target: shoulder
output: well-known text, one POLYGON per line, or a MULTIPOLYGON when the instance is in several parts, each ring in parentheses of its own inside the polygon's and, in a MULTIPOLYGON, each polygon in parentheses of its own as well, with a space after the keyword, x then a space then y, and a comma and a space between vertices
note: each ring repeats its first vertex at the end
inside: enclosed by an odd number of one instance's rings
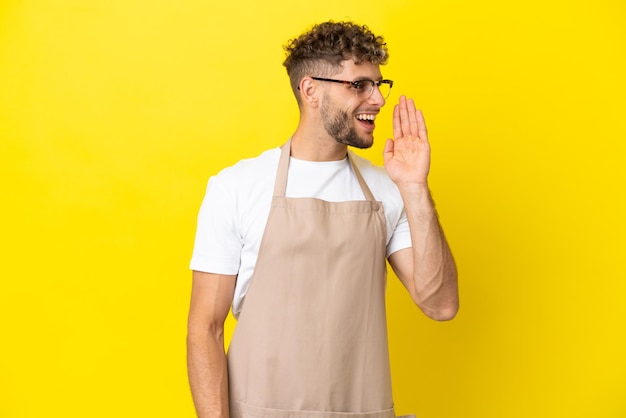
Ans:
POLYGON ((350 154, 354 162, 358 167, 362 174, 368 173, 370 175, 381 177, 388 177, 383 167, 376 165, 369 160, 365 158, 358 155, 350 150, 350 154))
POLYGON ((372 193, 380 200, 384 200, 384 197, 396 196, 399 197, 399 192, 395 184, 388 175, 384 167, 373 164, 372 162, 351 152, 352 159, 357 166, 368 186, 372 189, 372 193))
POLYGON ((256 201, 271 193, 275 178, 280 152, 280 147, 266 151, 254 158, 244 159, 229 167, 223 169, 217 174, 211 177, 208 182, 202 206, 211 207, 228 207, 232 210, 244 210, 256 201))
POLYGON ((353 160, 361 173, 366 183, 372 192, 376 200, 383 202, 387 214, 390 218, 399 219, 403 211, 404 206, 402 198, 398 188, 388 175, 384 167, 374 164, 370 161, 362 157, 356 155, 352 153, 353 160))
POLYGON ((242 176, 253 175, 257 175, 261 174, 265 171, 276 169, 280 154, 280 148, 272 148, 253 158, 243 159, 231 166, 223 169, 214 177, 226 182, 234 180, 239 181, 242 176))
POLYGON ((217 174, 210 178, 209 183, 215 185, 231 192, 235 192, 239 190, 248 190, 251 188, 262 186, 266 183, 273 184, 280 155, 280 148, 272 148, 253 158, 243 159, 231 166, 224 168, 217 174))

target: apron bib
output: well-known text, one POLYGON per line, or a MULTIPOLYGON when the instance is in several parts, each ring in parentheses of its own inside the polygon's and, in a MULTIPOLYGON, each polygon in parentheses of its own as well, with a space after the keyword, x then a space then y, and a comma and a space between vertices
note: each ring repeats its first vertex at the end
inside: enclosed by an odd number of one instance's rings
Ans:
POLYGON ((376 201, 348 153, 350 163, 367 201, 328 202, 313 198, 285 198, 290 152, 290 140, 282 147, 270 212, 261 244, 256 266, 228 352, 230 410, 232 418, 394 418, 389 364, 385 301, 386 273, 386 223, 382 203, 376 201))

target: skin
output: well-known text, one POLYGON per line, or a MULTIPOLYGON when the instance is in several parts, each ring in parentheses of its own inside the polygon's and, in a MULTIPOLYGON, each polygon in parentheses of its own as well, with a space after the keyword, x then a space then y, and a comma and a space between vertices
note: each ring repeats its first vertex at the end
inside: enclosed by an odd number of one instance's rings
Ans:
MULTIPOLYGON (((413 246, 396 252, 389 257, 391 267, 407 289, 413 300, 426 315, 435 320, 450 320, 456 315, 459 305, 456 267, 438 219, 428 186, 428 175, 430 167, 430 149, 425 122, 421 111, 417 110, 412 99, 401 96, 393 111, 393 139, 388 139, 384 149, 385 169, 400 191, 408 218, 413 246)), ((199 418, 228 417, 228 380, 223 336, 225 320, 232 302, 237 277, 194 271, 187 340, 189 382, 199 418)), ((345 159, 348 143, 366 148, 372 145, 375 125, 369 126, 358 121, 355 116, 360 113, 377 114, 386 102, 376 87, 370 97, 364 100, 357 97, 349 86, 314 80, 307 76, 300 81, 301 106, 301 118, 292 139, 292 157, 312 161, 332 161, 345 159)), ((342 71, 332 77, 340 80, 383 79, 378 65, 366 63, 357 65, 350 60, 343 62, 342 71)))
POLYGON ((324 98, 320 111, 325 130, 330 135, 339 143, 359 148, 368 148, 373 144, 369 139, 361 137, 355 128, 352 119, 353 115, 339 108, 332 100, 331 96, 327 94, 324 98))
MULTIPOLYGON (((358 147, 363 148, 371 147, 374 139, 373 135, 375 126, 367 127, 356 120, 356 114, 360 113, 377 115, 386 102, 376 87, 369 98, 365 100, 358 98, 350 86, 341 84, 315 80, 309 77, 304 77, 300 83, 301 104, 300 111, 300 120, 297 128, 292 138, 292 156, 296 158, 311 161, 326 161, 341 160, 345 158, 348 144, 329 133, 328 127, 330 117, 337 116, 337 112, 344 112, 349 116, 348 127, 353 129, 359 140, 358 147)), ((383 78, 378 66, 373 64, 365 63, 357 65, 351 60, 343 62, 342 71, 330 78, 345 80, 353 80, 364 79, 379 80, 383 78)))
POLYGON ((394 108, 393 125, 394 139, 387 139, 384 150, 384 160, 385 168, 390 177, 398 187, 403 200, 409 223, 412 242, 412 248, 404 249, 396 252, 389 257, 390 265, 409 292, 413 300, 428 317, 437 320, 449 320, 454 318, 459 308, 457 272, 455 263, 439 222, 428 186, 427 180, 430 167, 430 149, 425 122, 421 111, 416 110, 413 100, 401 96, 399 102, 394 108))

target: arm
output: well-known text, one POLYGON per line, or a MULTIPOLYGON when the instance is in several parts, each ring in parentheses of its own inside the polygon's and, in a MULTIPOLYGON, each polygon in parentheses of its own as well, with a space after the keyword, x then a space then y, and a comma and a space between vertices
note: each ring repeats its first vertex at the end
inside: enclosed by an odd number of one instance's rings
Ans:
POLYGON ((229 417, 228 396, 228 377, 223 335, 224 323, 231 305, 235 286, 236 276, 205 273, 194 270, 193 275, 192 293, 188 320, 187 355, 188 375, 192 394, 198 418, 211 418, 218 417, 225 418, 229 417))
POLYGON ((385 168, 398 188, 402 197, 409 224, 412 243, 412 248, 398 251, 390 256, 389 261, 394 271, 407 289, 414 301, 426 315, 437 320, 448 320, 455 317, 459 304, 456 267, 450 250, 438 220, 427 182, 430 165, 430 152, 425 123, 421 112, 415 108, 413 101, 402 96, 398 105, 394 107, 393 124, 394 140, 388 139, 384 151, 385 168))

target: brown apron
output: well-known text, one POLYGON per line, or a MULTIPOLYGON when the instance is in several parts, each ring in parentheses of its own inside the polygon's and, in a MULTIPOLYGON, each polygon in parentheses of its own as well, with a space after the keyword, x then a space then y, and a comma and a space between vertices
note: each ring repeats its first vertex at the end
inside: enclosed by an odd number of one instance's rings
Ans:
POLYGON ((382 204, 376 201, 350 157, 350 163, 367 201, 328 202, 313 198, 285 198, 290 152, 290 141, 282 147, 271 207, 254 272, 228 352, 230 411, 232 418, 394 418, 388 354, 385 302, 386 272, 386 223, 382 204))

